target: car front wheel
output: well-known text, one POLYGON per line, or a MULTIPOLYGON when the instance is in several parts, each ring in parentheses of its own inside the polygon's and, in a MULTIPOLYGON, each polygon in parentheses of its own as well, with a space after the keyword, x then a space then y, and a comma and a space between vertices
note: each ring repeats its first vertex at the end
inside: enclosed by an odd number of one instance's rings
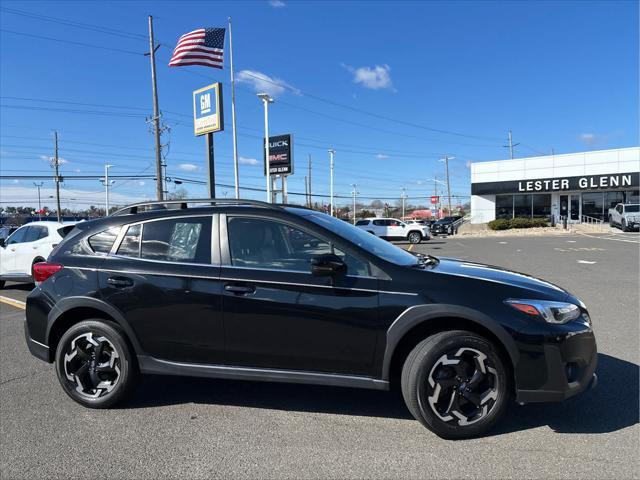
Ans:
POLYGON ((102 320, 97 319, 83 321, 71 327, 59 341, 56 353, 56 367, 58 378, 65 392, 75 401, 89 408, 108 408, 125 399, 135 386, 137 378, 137 365, 134 357, 123 336, 115 324, 102 320))
POLYGON ((420 342, 407 357, 403 368, 401 381, 402 393, 407 406, 413 416, 429 429, 442 438, 451 439, 469 438, 484 434, 503 416, 511 396, 506 368, 499 354, 491 343, 479 335, 464 331, 450 331, 436 334, 420 342))
POLYGON ((413 231, 415 232, 410 232, 408 235, 408 241, 412 244, 418 244, 420 243, 422 239, 422 235, 418 232, 413 231))
POLYGON ((621 229, 623 232, 627 232, 628 230, 627 224, 625 219, 622 219, 621 224, 621 229))

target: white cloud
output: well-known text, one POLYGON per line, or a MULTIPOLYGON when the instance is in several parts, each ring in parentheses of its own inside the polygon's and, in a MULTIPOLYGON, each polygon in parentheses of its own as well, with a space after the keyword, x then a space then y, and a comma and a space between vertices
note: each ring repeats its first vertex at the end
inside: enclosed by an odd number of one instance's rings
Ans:
POLYGON ((145 182, 143 181, 139 181, 138 184, 140 186, 144 186, 145 184, 145 182))
POLYGON ((178 165, 178 168, 185 171, 192 172, 199 170, 199 168, 197 165, 188 163, 183 163, 178 165))
POLYGON ((249 158, 240 156, 238 160, 238 164, 249 165, 254 166, 259 165, 260 162, 257 159, 253 158, 249 158))
POLYGON ((243 70, 237 74, 236 78, 239 83, 245 83, 251 85, 256 93, 260 93, 264 92, 273 97, 281 96, 288 89, 293 90, 293 94, 300 95, 300 91, 282 80, 257 71, 243 70))
POLYGON ((17 179, 14 179, 13 182, 14 184, 18 184, 21 182, 17 179))
POLYGON ((274 8, 282 8, 286 6, 285 2, 281 0, 269 0, 269 5, 274 8))
POLYGON ((374 156, 379 160, 385 160, 389 158, 389 156, 385 154, 379 153, 374 156))
POLYGON ((579 139, 583 142, 588 145, 592 145, 596 143, 599 139, 597 135, 593 133, 582 133, 579 137, 579 139))
POLYGON ((374 67, 361 67, 357 68, 343 63, 342 66, 353 75, 353 82, 361 85, 366 88, 375 90, 384 89, 395 91, 390 76, 390 67, 385 64, 381 66, 376 64, 374 67))

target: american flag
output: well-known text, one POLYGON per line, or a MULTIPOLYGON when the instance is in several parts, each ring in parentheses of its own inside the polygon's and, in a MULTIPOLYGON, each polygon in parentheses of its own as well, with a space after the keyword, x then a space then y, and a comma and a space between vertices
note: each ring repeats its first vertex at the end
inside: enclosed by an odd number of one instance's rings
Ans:
POLYGON ((201 28, 185 34, 181 36, 170 60, 169 65, 171 67, 177 66, 198 65, 222 69, 225 28, 201 28))

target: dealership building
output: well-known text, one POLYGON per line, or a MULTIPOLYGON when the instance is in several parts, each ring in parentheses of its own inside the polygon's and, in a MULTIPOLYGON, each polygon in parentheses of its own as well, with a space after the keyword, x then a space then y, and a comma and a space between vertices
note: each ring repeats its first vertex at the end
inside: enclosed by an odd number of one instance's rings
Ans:
POLYGON ((558 221, 566 216, 569 222, 577 223, 594 219, 607 220, 608 209, 619 203, 638 203, 640 183, 640 147, 626 148, 483 162, 476 162, 471 164, 471 223, 485 223, 498 218, 530 217, 554 218, 558 221))

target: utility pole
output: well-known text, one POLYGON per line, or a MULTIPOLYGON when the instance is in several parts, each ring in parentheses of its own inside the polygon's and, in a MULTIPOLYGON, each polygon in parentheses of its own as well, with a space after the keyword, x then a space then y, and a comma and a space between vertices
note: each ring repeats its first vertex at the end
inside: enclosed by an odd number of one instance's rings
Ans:
POLYGON ((150 56, 152 85, 153 105, 153 121, 155 141, 156 159, 156 186, 157 200, 162 201, 164 198, 163 177, 161 151, 159 116, 158 98, 157 91, 155 53, 159 46, 155 45, 153 29, 153 19, 150 15, 148 18, 149 28, 149 33, 150 51, 148 55, 150 56))
POLYGON ((446 154, 443 159, 445 163, 446 175, 447 193, 448 197, 448 216, 452 215, 451 211, 452 211, 451 199, 450 182, 449 173, 449 169, 448 164, 449 160, 454 158, 456 157, 450 157, 446 154))
POLYGON ((59 164, 58 147, 58 138, 57 131, 54 131, 54 150, 53 167, 55 170, 55 177, 54 177, 56 188, 57 217, 57 221, 60 222, 61 220, 60 188, 59 164))
POLYGON ((352 221, 355 226, 356 220, 356 198, 358 193, 357 188, 357 184, 352 184, 353 189, 352 192, 353 204, 352 217, 352 221))
POLYGON ((38 196, 38 212, 39 220, 41 220, 41 213, 42 209, 41 202, 41 197, 40 190, 42 186, 43 188, 44 182, 37 183, 33 182, 33 185, 37 188, 38 196))
POLYGON ((514 157, 513 151, 513 147, 519 145, 519 143, 513 143, 512 135, 512 131, 510 129, 508 132, 508 145, 503 146, 506 148, 509 148, 510 155, 510 159, 513 159, 514 157))
POLYGON ((308 205, 311 209, 312 205, 312 187, 311 178, 312 159, 311 154, 309 154, 308 161, 308 205))
POLYGON ((330 155, 330 215, 333 216, 334 214, 334 195, 333 191, 334 177, 334 159, 335 149, 329 149, 328 151, 330 155))
POLYGON ((402 187, 401 199, 402 203, 402 220, 404 220, 405 214, 405 208, 406 192, 406 188, 404 187, 402 187))
POLYGON ((270 170, 270 153, 268 121, 268 105, 275 101, 266 93, 258 93, 257 96, 263 101, 264 109, 265 138, 265 163, 266 185, 267 203, 273 203, 271 189, 272 191, 272 185, 270 170))
POLYGON ((305 189, 305 204, 308 208, 309 204, 309 200, 308 185, 308 177, 306 176, 304 177, 305 189))

